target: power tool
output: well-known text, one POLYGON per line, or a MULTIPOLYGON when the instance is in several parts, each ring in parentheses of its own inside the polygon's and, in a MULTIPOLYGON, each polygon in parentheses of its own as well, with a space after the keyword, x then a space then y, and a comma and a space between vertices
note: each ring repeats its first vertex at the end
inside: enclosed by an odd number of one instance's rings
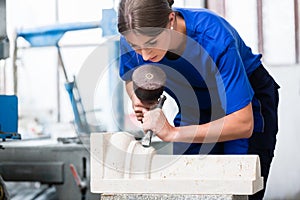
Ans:
MULTIPOLYGON (((135 69, 132 75, 133 87, 135 93, 138 98, 143 102, 152 104, 156 104, 157 105, 151 109, 159 108, 162 108, 163 105, 165 100, 166 100, 166 96, 161 93, 163 93, 166 81, 166 75, 164 71, 157 66, 149 64, 145 64, 145 65, 140 66, 135 69)), ((146 135, 142 138, 141 142, 144 147, 148 147, 151 145, 152 135, 153 137, 153 132, 152 130, 148 130, 145 134, 146 135)))

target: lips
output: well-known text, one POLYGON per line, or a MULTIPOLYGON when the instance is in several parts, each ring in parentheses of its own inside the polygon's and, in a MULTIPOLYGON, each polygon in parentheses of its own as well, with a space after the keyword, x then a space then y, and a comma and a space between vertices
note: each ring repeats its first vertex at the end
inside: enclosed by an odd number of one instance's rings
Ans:
POLYGON ((155 57, 150 58, 150 61, 152 61, 156 59, 157 57, 158 56, 153 56, 155 57))

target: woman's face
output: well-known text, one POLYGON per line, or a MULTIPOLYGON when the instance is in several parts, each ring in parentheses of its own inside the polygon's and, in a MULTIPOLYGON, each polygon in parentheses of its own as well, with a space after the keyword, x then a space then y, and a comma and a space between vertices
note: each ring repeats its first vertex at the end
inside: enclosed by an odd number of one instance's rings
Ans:
POLYGON ((127 34, 126 35, 125 37, 127 41, 136 52, 142 56, 145 61, 159 62, 163 58, 170 47, 170 44, 171 36, 169 32, 169 29, 165 29, 164 31, 157 36, 154 37, 150 36, 143 35, 132 32, 127 34))

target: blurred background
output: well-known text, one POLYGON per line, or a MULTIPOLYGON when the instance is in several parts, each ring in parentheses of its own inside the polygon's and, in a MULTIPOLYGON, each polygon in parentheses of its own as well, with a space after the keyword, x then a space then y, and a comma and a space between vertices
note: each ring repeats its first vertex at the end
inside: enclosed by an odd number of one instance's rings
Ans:
MULTIPOLYGON (((0 94, 11 95, 18 95, 18 131, 22 136, 22 140, 50 138, 51 139, 76 137, 79 130, 85 132, 88 124, 88 131, 129 131, 137 136, 141 133, 140 124, 136 122, 131 108, 131 104, 124 89, 123 83, 118 76, 118 34, 115 29, 118 0, 88 0, 84 1, 74 0, 8 0, 6 4, 6 21, 0 21, 6 24, 6 33, 9 40, 9 57, 0 60, 0 94), (75 87, 67 83, 75 83, 77 94, 71 94, 67 87, 75 87), (85 70, 95 70, 95 77, 89 77, 85 70), (41 34, 41 38, 33 38, 41 34)), ((297 156, 300 137, 297 126, 300 118, 300 77, 299 16, 299 0, 249 0, 245 1, 233 0, 175 0, 174 7, 206 7, 218 13, 228 20, 238 31, 247 44, 256 53, 262 53, 265 66, 281 87, 280 92, 278 141, 274 159, 272 165, 265 199, 300 199, 300 156, 297 156)), ((169 97, 165 109, 168 117, 172 118, 176 112, 176 107, 169 97)))

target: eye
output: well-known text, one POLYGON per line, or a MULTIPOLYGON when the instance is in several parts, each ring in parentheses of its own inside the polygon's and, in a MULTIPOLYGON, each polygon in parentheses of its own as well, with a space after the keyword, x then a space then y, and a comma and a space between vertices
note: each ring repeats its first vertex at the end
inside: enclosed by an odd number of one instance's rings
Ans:
POLYGON ((152 41, 148 43, 149 46, 153 46, 157 44, 157 43, 156 39, 155 41, 152 41))

